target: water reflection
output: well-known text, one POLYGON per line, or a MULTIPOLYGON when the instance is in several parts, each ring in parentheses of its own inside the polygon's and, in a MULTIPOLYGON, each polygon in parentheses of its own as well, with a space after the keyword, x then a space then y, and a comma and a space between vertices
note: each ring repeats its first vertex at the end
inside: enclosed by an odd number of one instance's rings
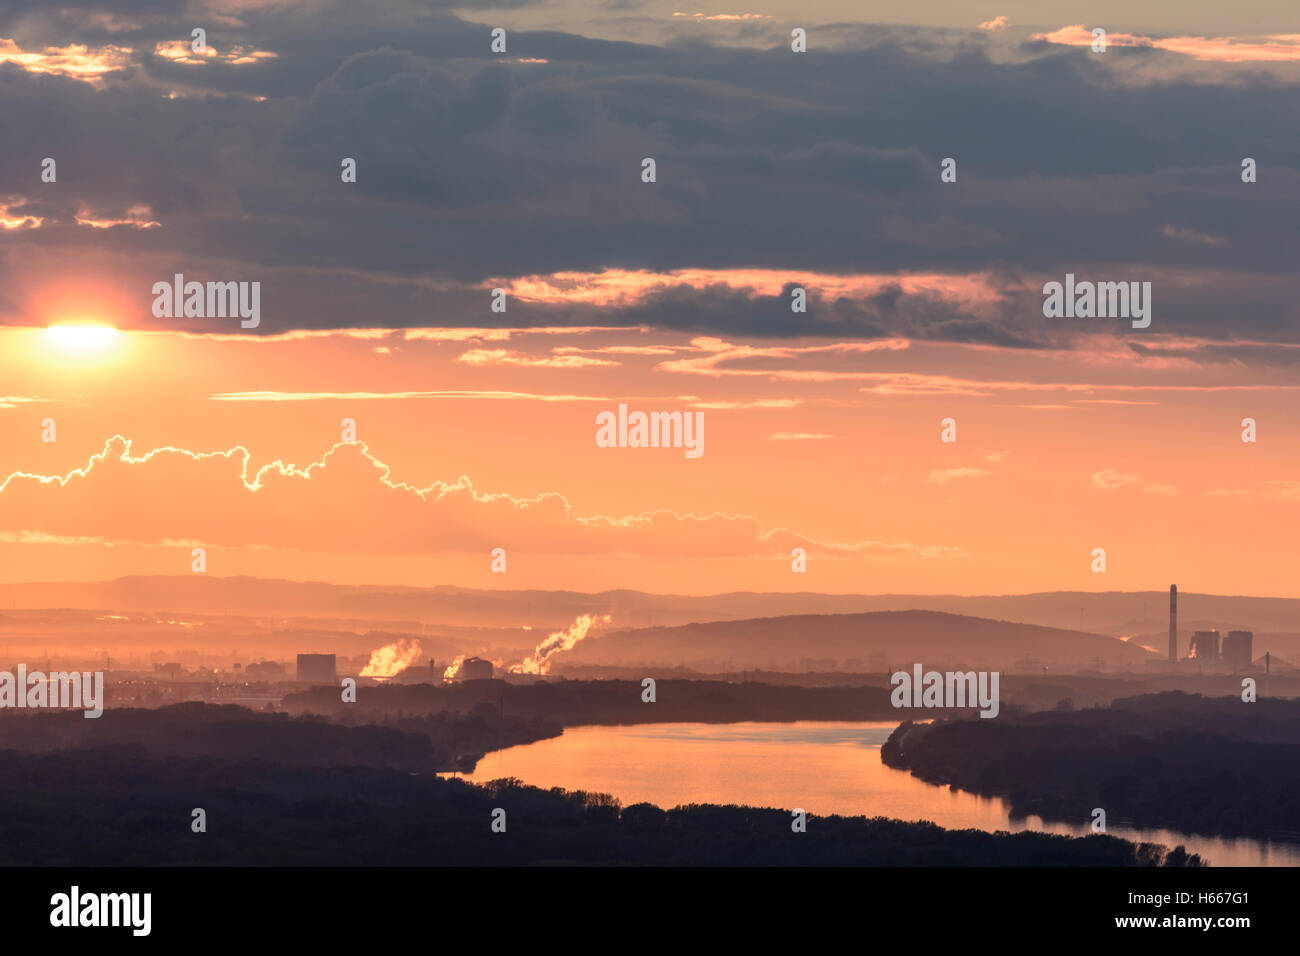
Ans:
MULTIPOLYGON (((1044 822, 1036 816, 1011 819, 1005 801, 932 785, 881 763, 878 750, 896 725, 891 722, 800 722, 716 724, 692 723, 570 728, 562 736, 489 754, 466 779, 480 782, 500 777, 516 777, 531 785, 612 793, 625 804, 649 802, 666 808, 687 803, 735 804, 785 808, 800 807, 813 814, 882 816, 909 821, 929 820, 945 828, 1019 831, 1027 829, 1082 837, 1091 832, 1088 820, 1077 825, 1044 822)), ((1165 830, 1139 830, 1110 825, 1108 833, 1133 840, 1183 846, 1217 866, 1300 865, 1300 845, 1191 835, 1165 830)))

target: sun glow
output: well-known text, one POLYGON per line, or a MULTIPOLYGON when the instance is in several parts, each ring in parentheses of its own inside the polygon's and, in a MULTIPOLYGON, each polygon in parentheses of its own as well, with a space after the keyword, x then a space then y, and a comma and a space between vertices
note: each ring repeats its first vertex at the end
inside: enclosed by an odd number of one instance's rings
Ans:
POLYGON ((53 325, 46 329, 48 339, 60 349, 69 352, 80 354, 90 354, 102 352, 114 344, 119 336, 119 331, 111 326, 99 324, 78 323, 53 325))

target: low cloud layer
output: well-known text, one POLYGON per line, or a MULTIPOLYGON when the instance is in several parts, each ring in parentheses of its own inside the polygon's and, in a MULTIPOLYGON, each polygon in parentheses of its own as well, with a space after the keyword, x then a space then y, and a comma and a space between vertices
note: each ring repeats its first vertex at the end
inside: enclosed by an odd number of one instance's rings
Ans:
POLYGON ((206 454, 170 446, 136 453, 127 439, 116 435, 83 467, 61 476, 16 472, 0 484, 0 527, 20 529, 26 540, 66 540, 243 548, 271 548, 363 553, 490 552, 493 548, 532 553, 736 557, 789 555, 794 547, 825 557, 900 562, 963 557, 960 548, 895 541, 819 542, 790 529, 766 527, 757 517, 731 514, 684 514, 666 510, 620 515, 577 515, 561 492, 546 491, 524 495, 479 489, 467 475, 422 486, 398 479, 363 443, 340 443, 305 468, 278 461, 257 467, 244 447, 206 454))

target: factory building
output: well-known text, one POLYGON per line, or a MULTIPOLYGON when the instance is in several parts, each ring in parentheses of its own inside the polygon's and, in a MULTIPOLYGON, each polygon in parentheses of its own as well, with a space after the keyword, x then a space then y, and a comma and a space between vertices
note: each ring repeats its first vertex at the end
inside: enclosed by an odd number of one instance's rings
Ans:
POLYGON ((1253 659, 1253 632, 1242 630, 1234 630, 1229 632, 1223 640, 1221 661, 1224 665, 1234 671, 1250 669, 1253 659))
POLYGON ((1194 631, 1191 641, 1188 658, 1204 662, 1217 662, 1219 658, 1219 632, 1216 630, 1194 631))
POLYGON ((493 662, 474 657, 469 657, 462 661, 460 667, 455 676, 456 680, 461 681, 483 679, 491 679, 493 672, 493 662))
POLYGON ((316 684, 332 684, 337 683, 336 654, 297 654, 297 664, 296 679, 300 682, 310 682, 316 684))

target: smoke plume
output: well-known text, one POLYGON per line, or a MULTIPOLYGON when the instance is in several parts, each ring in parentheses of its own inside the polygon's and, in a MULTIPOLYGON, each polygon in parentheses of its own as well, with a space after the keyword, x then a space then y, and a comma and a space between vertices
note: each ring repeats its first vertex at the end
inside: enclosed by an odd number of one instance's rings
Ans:
POLYGON ((443 677, 443 681, 451 681, 454 679, 467 655, 461 654, 456 657, 448 667, 444 670, 443 677))
POLYGON ((611 622, 611 615, 598 616, 594 614, 585 614, 578 617, 568 630, 554 632, 538 644, 532 655, 526 658, 520 663, 509 667, 510 673, 543 675, 549 673, 552 658, 559 653, 569 650, 586 637, 593 625, 611 622))
POLYGON ((403 638, 395 642, 373 650, 369 661, 359 674, 363 677, 392 678, 408 667, 421 653, 419 641, 414 639, 408 644, 403 638))

